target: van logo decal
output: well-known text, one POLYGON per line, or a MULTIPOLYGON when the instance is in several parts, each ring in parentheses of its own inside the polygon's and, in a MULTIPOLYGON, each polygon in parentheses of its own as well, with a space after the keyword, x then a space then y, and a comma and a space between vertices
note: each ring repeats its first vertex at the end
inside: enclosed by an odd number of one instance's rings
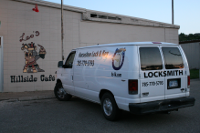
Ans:
POLYGON ((114 70, 120 70, 123 65, 124 61, 125 53, 126 49, 124 48, 117 49, 119 48, 117 48, 113 56, 112 61, 112 66, 114 70))

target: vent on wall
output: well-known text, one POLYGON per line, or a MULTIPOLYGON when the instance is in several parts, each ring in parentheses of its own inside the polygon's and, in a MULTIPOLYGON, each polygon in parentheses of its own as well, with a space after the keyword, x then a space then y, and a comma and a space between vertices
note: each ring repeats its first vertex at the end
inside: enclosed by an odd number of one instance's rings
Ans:
POLYGON ((114 20, 121 20, 121 18, 117 17, 110 16, 102 15, 94 14, 90 14, 90 17, 93 18, 107 19, 114 20))

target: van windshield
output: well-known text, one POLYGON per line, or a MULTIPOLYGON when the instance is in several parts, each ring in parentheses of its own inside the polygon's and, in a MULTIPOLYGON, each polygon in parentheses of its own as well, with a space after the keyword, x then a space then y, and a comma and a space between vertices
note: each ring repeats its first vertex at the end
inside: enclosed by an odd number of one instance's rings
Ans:
POLYGON ((164 57, 165 63, 165 68, 168 69, 177 69, 182 68, 184 67, 183 62, 183 60, 180 52, 178 48, 176 47, 163 47, 162 49, 164 57))

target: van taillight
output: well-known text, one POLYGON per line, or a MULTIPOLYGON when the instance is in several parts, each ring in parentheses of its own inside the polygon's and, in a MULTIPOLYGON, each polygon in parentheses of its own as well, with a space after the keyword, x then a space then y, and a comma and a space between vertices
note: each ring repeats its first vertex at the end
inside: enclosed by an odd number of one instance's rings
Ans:
POLYGON ((190 76, 188 76, 188 88, 190 88, 190 76))
POLYGON ((128 84, 129 90, 129 94, 138 94, 138 80, 129 80, 128 84))

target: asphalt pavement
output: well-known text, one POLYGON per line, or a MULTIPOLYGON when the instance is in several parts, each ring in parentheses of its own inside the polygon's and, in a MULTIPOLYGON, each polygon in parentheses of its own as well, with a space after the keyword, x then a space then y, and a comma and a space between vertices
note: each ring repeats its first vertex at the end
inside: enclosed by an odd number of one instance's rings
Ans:
POLYGON ((4 100, 0 101, 0 133, 14 133, 12 132, 21 133, 58 133, 56 132, 63 133, 130 133, 135 132, 140 133, 200 133, 200 112, 200 80, 191 80, 191 96, 196 98, 195 106, 181 109, 178 111, 173 111, 170 115, 157 113, 158 114, 138 115, 134 115, 128 112, 124 111, 122 112, 122 116, 120 120, 113 122, 106 120, 103 115, 99 104, 93 103, 76 97, 72 97, 71 101, 60 101, 56 99, 53 95, 53 91, 40 91, 34 92, 12 93, 1 93, 0 97, 4 95, 4 100), (12 102, 12 98, 13 99, 19 99, 17 100, 12 102), (24 98, 27 100, 19 101, 24 98), (43 96, 48 96, 46 98, 43 96), (11 100, 10 102, 7 101, 11 100))

